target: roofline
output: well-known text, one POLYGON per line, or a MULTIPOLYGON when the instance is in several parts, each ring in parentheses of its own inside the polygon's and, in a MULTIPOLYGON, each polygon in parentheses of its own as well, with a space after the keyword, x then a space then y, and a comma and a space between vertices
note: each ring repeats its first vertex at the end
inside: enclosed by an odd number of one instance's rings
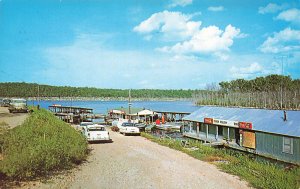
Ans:
POLYGON ((68 108, 79 109, 92 110, 94 109, 92 108, 79 107, 73 106, 61 106, 51 105, 47 107, 51 108, 49 107, 54 108, 54 107, 57 108, 68 108))
POLYGON ((154 112, 159 113, 167 113, 180 114, 191 114, 191 112, 182 112, 168 111, 159 111, 153 110, 154 112))

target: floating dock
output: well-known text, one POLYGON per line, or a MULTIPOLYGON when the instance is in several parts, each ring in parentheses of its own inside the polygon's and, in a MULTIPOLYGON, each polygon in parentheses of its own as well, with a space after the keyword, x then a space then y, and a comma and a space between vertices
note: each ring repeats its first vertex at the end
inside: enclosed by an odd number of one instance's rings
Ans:
POLYGON ((72 123, 76 124, 78 123, 88 121, 86 122, 92 121, 92 119, 106 118, 105 117, 105 115, 99 114, 93 114, 93 109, 91 108, 78 107, 68 106, 54 105, 52 105, 48 107, 49 110, 54 113, 55 117, 56 116, 60 119, 68 123, 72 123))

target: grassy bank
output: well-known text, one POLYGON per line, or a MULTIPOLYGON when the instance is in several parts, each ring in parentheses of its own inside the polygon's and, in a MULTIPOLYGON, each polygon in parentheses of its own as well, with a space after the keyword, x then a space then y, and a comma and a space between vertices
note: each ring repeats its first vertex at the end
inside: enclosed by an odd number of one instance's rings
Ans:
POLYGON ((0 174, 4 175, 9 178, 18 179, 18 180, 31 178, 48 174, 50 172, 60 170, 71 167, 72 165, 77 164, 84 160, 87 154, 87 145, 86 141, 81 134, 76 131, 71 127, 62 121, 58 119, 48 111, 43 109, 41 110, 35 110, 25 121, 22 125, 10 130, 4 134, 0 136, 0 147, 3 159, 0 163, 0 174))
POLYGON ((286 170, 280 166, 274 163, 267 161, 258 161, 254 155, 247 154, 228 149, 217 149, 207 146, 202 145, 200 142, 193 140, 189 140, 189 148, 184 148, 178 140, 163 138, 158 138, 146 133, 142 133, 141 136, 150 139, 150 140, 159 144, 165 146, 181 151, 197 159, 204 161, 210 162, 215 164, 222 170, 231 174, 236 175, 248 182, 254 187, 258 188, 281 189, 299 189, 300 185, 300 168, 294 168, 290 170, 286 170))

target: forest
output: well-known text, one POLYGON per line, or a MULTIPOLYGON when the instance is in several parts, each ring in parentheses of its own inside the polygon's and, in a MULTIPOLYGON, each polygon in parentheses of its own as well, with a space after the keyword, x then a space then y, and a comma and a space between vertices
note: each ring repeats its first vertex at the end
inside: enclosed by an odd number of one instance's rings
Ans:
MULTIPOLYGON (((25 82, 19 83, 16 82, 12 83, 0 83, 0 97, 21 97, 25 98, 32 97, 55 97, 62 98, 66 97, 71 98, 81 97, 100 98, 110 98, 114 99, 123 98, 128 98, 129 93, 127 89, 102 89, 86 87, 78 87, 60 86, 56 86, 44 85, 33 83, 23 83, 25 82)), ((131 97, 134 98, 191 98, 194 91, 196 90, 169 90, 147 89, 131 89, 131 97)))
POLYGON ((300 109, 300 80, 298 79, 293 80, 290 76, 274 75, 269 75, 265 77, 258 77, 254 79, 250 80, 238 79, 227 82, 225 81, 221 82, 217 85, 212 84, 207 86, 207 90, 199 92, 194 92, 193 97, 196 101, 197 105, 210 105, 223 106, 246 107, 260 108, 275 109, 300 109))
MULTIPOLYGON (((208 105, 223 106, 246 107, 276 109, 300 109, 300 79, 293 79, 289 76, 275 75, 269 75, 264 77, 259 77, 250 80, 240 79, 229 81, 223 81, 218 84, 208 84, 205 90, 184 90, 180 89, 174 90, 148 89, 131 89, 131 98, 150 99, 162 99, 166 98, 177 99, 193 99, 197 105, 208 105)), ((92 98, 102 98, 113 99, 128 98, 128 89, 102 89, 87 87, 54 86, 37 84, 35 83, 23 83, 12 82, 8 83, 0 83, 0 97, 20 97, 27 98, 40 96, 38 97, 77 98, 83 97, 92 98)))

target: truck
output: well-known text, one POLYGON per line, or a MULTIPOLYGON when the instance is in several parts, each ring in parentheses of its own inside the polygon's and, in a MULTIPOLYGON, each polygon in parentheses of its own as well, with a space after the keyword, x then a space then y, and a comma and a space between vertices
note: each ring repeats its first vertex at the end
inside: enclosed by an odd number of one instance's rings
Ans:
POLYGON ((8 107, 9 112, 11 113, 22 112, 26 113, 28 112, 27 101, 24 99, 20 99, 15 98, 11 99, 11 101, 8 107))

